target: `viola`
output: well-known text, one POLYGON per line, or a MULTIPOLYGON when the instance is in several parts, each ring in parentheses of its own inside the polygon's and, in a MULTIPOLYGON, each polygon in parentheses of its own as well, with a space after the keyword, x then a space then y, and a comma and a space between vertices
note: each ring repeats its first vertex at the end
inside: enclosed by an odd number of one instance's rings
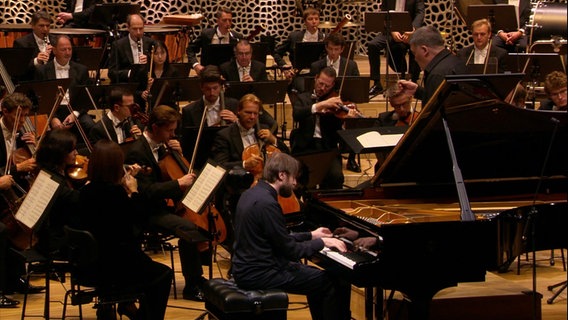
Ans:
POLYGON ((135 119, 139 120, 143 125, 147 125, 149 120, 149 115, 146 113, 142 112, 140 107, 138 104, 134 104, 130 106, 129 105, 131 116, 134 120, 135 119))
POLYGON ((395 126, 408 126, 412 124, 418 117, 419 113, 417 112, 411 112, 407 117, 403 118, 399 118, 396 123, 395 126))
POLYGON ((69 166, 66 171, 68 177, 72 179, 72 180, 81 181, 86 181, 88 174, 88 165, 89 161, 88 157, 81 155, 77 155, 74 164, 69 166))

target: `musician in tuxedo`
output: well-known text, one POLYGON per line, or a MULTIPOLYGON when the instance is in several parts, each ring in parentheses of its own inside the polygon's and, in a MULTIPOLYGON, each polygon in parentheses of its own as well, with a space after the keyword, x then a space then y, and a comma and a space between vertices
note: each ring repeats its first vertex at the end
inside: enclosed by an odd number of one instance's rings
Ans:
POLYGON ((389 103, 393 110, 389 111, 381 112, 378 116, 375 126, 409 126, 413 117, 413 112, 412 107, 413 97, 401 91, 396 83, 387 89, 386 96, 389 97, 389 103))
MULTIPOLYGON (((145 111, 148 103, 152 103, 152 97, 150 93, 155 79, 162 78, 178 78, 182 76, 179 72, 178 69, 171 65, 169 61, 170 61, 168 49, 164 42, 160 40, 154 41, 154 45, 152 69, 151 75, 147 69, 147 73, 141 73, 138 75, 143 77, 134 81, 139 82, 139 86, 135 94, 135 100, 145 111)), ((176 101, 170 101, 166 103, 161 104, 167 104, 177 109, 176 101)), ((172 96, 171 100, 175 100, 172 96)), ((184 75, 185 78, 188 75, 184 75)))
POLYGON ((420 68, 424 71, 424 77, 423 79, 424 87, 420 86, 412 81, 402 80, 398 82, 400 89, 405 91, 402 93, 410 95, 422 100, 422 104, 426 105, 445 78, 446 75, 466 73, 466 67, 464 61, 451 53, 445 46, 445 42, 438 30, 432 26, 425 26, 416 30, 410 40, 410 47, 420 68))
POLYGON ((148 37, 144 36, 144 18, 139 14, 132 14, 127 17, 126 25, 127 23, 128 36, 125 36, 113 42, 109 59, 109 77, 112 83, 127 82, 142 78, 147 71, 148 55, 151 49, 154 44, 154 40, 148 37))
POLYGON ((306 29, 293 31, 289 34, 288 38, 275 48, 273 57, 278 66, 285 68, 284 74, 286 78, 290 79, 294 74, 294 72, 291 65, 287 65, 284 57, 288 52, 290 58, 294 57, 295 54, 296 44, 302 42, 320 42, 324 41, 325 35, 318 27, 320 23, 320 16, 319 11, 313 8, 308 8, 304 10, 302 15, 305 28, 306 29))
POLYGON ((52 57, 51 53, 52 51, 52 43, 54 43, 55 37, 50 34, 51 16, 45 11, 38 11, 32 14, 30 23, 32 27, 32 32, 15 40, 13 44, 13 48, 32 48, 33 56, 32 60, 28 63, 28 70, 21 80, 32 80, 34 75, 35 68, 40 65, 46 64, 52 57))
MULTIPOLYGON (((334 114, 343 103, 339 97, 330 95, 334 90, 336 79, 336 70, 332 67, 325 67, 319 71, 314 80, 314 90, 311 92, 304 92, 299 95, 293 106, 293 120, 298 123, 298 127, 292 130, 290 138, 292 155, 296 155, 304 153, 331 151, 337 150, 338 154, 331 163, 328 171, 320 185, 320 189, 341 189, 343 186, 344 178, 342 170, 342 162, 338 148, 339 138, 337 131, 342 129, 343 121, 334 114)), ((348 111, 353 114, 354 110, 348 111)))
POLYGON ((515 6, 515 9, 518 16, 518 22, 519 24, 518 28, 510 30, 498 30, 494 38, 494 44, 498 47, 505 49, 509 52, 525 52, 528 44, 528 38, 526 35, 527 30, 524 28, 530 23, 530 19, 532 12, 531 0, 493 0, 493 4, 510 4, 515 6))
POLYGON ((221 64, 220 68, 223 78, 228 81, 250 82, 255 81, 268 81, 265 64, 261 62, 252 59, 253 48, 247 40, 239 40, 239 42, 235 45, 234 50, 235 59, 221 64))
MULTIPOLYGON (((325 41, 325 49, 327 53, 326 57, 311 64, 310 75, 317 75, 324 67, 332 67, 335 71, 337 76, 360 76, 359 70, 357 65, 353 60, 342 57, 341 54, 344 51, 346 42, 340 33, 336 33, 328 36, 328 37, 325 41)), ((355 153, 349 153, 347 164, 347 169, 354 172, 361 172, 360 166, 355 159, 355 153)))
MULTIPOLYGON (((381 33, 367 43, 367 49, 370 68, 370 78, 374 81, 374 85, 370 88, 369 93, 370 97, 374 97, 383 92, 383 88, 381 84, 380 77, 381 50, 387 49, 387 41, 391 52, 387 54, 387 59, 389 66, 399 72, 403 79, 408 66, 405 58, 406 52, 409 52, 409 68, 408 70, 411 75, 411 80, 416 83, 421 72, 415 61, 412 53, 409 48, 409 42, 412 32, 402 32, 399 30, 391 30, 390 36, 381 33)), ((391 0, 382 2, 381 9, 383 11, 393 10, 398 12, 403 11, 408 11, 412 22, 413 31, 425 25, 424 21, 425 13, 425 5, 423 0, 391 0)))
POLYGON ((56 22, 65 26, 66 27, 81 28, 100 29, 104 29, 104 27, 100 25, 90 23, 90 20, 93 13, 97 4, 101 4, 104 2, 101 0, 65 0, 65 12, 59 12, 56 16, 56 22))
POLYGON ((134 142, 128 149, 125 162, 129 164, 138 164, 143 167, 147 167, 152 169, 149 174, 140 174, 136 175, 140 193, 147 198, 147 206, 149 213, 145 223, 150 230, 156 230, 170 233, 180 238, 179 243, 179 252, 183 275, 185 279, 185 287, 183 291, 184 299, 203 301, 202 285, 204 281, 200 253, 196 245, 197 242, 207 241, 207 237, 203 236, 195 224, 179 215, 173 213, 171 209, 167 207, 166 200, 171 199, 176 202, 180 200, 186 191, 193 183, 196 177, 194 173, 188 173, 175 180, 163 181, 162 172, 158 162, 167 155, 165 149, 166 145, 171 152, 178 152, 182 155, 180 142, 173 139, 180 117, 179 112, 166 105, 160 105, 153 109, 149 117, 148 123, 141 137, 134 142))
POLYGON ((201 34, 188 44, 186 51, 189 63, 198 75, 203 70, 204 66, 199 63, 196 56, 204 47, 213 44, 231 44, 235 45, 239 39, 243 39, 242 35, 232 30, 231 31, 233 15, 232 11, 229 8, 223 7, 215 14, 216 20, 216 27, 207 28, 202 31, 201 34))
POLYGON ((111 90, 109 100, 110 110, 93 126, 89 132, 89 139, 92 145, 102 139, 109 139, 119 144, 121 144, 130 139, 137 139, 142 135, 141 126, 138 120, 132 118, 131 109, 135 108, 134 96, 132 92, 126 88, 116 87, 111 90))
POLYGON ((547 75, 545 79, 544 86, 545 91, 549 98, 549 100, 543 102, 539 110, 568 111, 567 94, 567 77, 565 73, 558 71, 553 71, 547 75))
POLYGON ((74 100, 69 93, 74 88, 81 85, 87 85, 91 83, 88 73, 88 68, 81 64, 71 60, 72 54, 72 46, 71 39, 65 35, 60 35, 55 38, 53 49, 54 59, 41 66, 36 69, 34 79, 40 81, 59 79, 70 79, 69 90, 58 109, 51 123, 52 128, 66 129, 71 127, 77 117, 81 125, 87 132, 94 126, 94 122, 91 116, 87 114, 89 107, 72 105, 75 109, 72 116, 67 108, 68 104, 74 100))
POLYGON ((340 252, 346 252, 346 245, 341 240, 333 238, 330 230, 322 227, 310 232, 299 232, 289 233, 286 227, 283 212, 277 200, 278 195, 288 197, 292 194, 300 168, 299 162, 289 155, 282 153, 275 153, 268 160, 261 180, 253 187, 243 193, 238 202, 234 220, 235 226, 235 237, 234 252, 232 256, 232 274, 238 287, 247 290, 261 290, 278 289, 290 293, 306 295, 312 319, 329 319, 346 320, 350 319, 350 295, 351 287, 348 282, 332 275, 326 271, 300 262, 300 259, 309 257, 326 247, 335 249, 340 252))
MULTIPOLYGON (((508 55, 507 51, 494 45, 493 42, 488 41, 492 38, 492 30, 490 22, 486 19, 480 19, 472 22, 471 30, 474 43, 459 50, 457 55, 468 65, 475 64, 492 64, 497 63, 498 71, 503 72, 505 64, 505 60, 508 55)), ((495 69, 491 71, 487 73, 495 73, 495 69)))

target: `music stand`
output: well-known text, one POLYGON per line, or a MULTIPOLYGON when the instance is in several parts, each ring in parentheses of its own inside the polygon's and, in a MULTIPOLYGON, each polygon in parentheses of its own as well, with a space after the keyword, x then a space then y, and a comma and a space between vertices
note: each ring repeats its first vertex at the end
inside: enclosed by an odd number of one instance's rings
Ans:
POLYGON ((117 87, 126 88, 133 93, 134 93, 139 84, 135 83, 117 83, 119 84, 103 85, 83 85, 72 87, 70 91, 70 95, 72 98, 72 102, 71 100, 73 106, 90 106, 89 109, 94 108, 88 94, 87 93, 86 89, 88 89, 98 109, 110 109, 112 106, 109 105, 109 101, 108 99, 111 95, 112 90, 117 87))
MULTIPOLYGON (((402 126, 394 127, 382 127, 360 128, 356 128, 343 130, 339 130, 338 134, 342 141, 356 154, 373 153, 383 150, 392 148, 395 145, 394 140, 398 141, 397 137, 407 131, 407 127, 402 126), (376 141, 375 145, 371 147, 366 147, 358 141, 357 137, 370 132, 376 132, 386 139, 376 141)), ((376 118, 362 118, 365 120, 376 120, 376 118)), ((360 119, 352 119, 356 121, 360 119)))
POLYGON ((233 46, 232 44, 211 44, 207 45, 204 45, 202 49, 201 56, 201 65, 205 66, 210 65, 214 65, 219 66, 223 63, 231 60, 234 55, 233 46))
POLYGON ((191 70, 191 66, 187 63, 170 63, 170 66, 176 69, 182 78, 183 77, 189 77, 190 72, 191 70))
POLYGON ((101 47, 80 46, 73 48, 73 55, 72 60, 76 62, 84 65, 90 70, 99 70, 99 65, 103 55, 103 48, 101 47))
POLYGON ((323 181, 329 170, 332 162, 338 155, 338 150, 329 150, 331 151, 303 153, 294 155, 294 158, 300 162, 302 171, 297 181, 304 184, 305 189, 313 189, 323 181), (307 175, 307 183, 305 181, 307 175))
MULTIPOLYGON (((205 164, 209 157, 213 143, 218 131, 226 127, 227 126, 216 126, 214 127, 205 127, 203 128, 193 166, 198 172, 205 164)), ((198 135, 199 127, 181 127, 181 143, 184 157, 187 159, 192 159, 196 140, 198 135)))
POLYGON ((128 15, 133 14, 140 14, 140 5, 136 4, 126 3, 108 3, 106 4, 96 4, 93 12, 90 18, 89 23, 95 25, 104 25, 113 30, 117 28, 118 24, 126 22, 128 15))
POLYGON ((385 35, 388 26, 390 30, 394 30, 400 32, 408 32, 413 31, 412 23, 410 15, 407 11, 395 12, 397 11, 381 11, 379 12, 371 12, 365 13, 365 30, 368 32, 381 32, 385 35), (389 27, 386 23, 390 20, 391 25, 389 27))
POLYGON ((262 64, 266 64, 266 58, 269 53, 269 44, 265 42, 256 42, 254 43, 250 43, 252 51, 252 59, 264 63, 262 64))
MULTIPOLYGON (((36 81, 32 81, 20 83, 15 89, 15 92, 19 92, 25 94, 32 102, 32 112, 36 114, 50 114, 59 93, 58 87, 62 87, 65 92, 69 88, 70 78, 59 79, 36 81)), ((65 99, 61 102, 64 103, 65 99)), ((70 97, 72 96, 70 92, 70 97)))
POLYGON ((556 53, 510 53, 506 58, 506 67, 510 72, 517 73, 525 73, 525 81, 533 83, 534 82, 542 83, 550 72, 555 71, 565 71, 565 67, 561 59, 561 56, 556 53))
POLYGON ((296 45, 292 59, 293 65, 295 69, 301 70, 306 69, 310 69, 312 63, 320 59, 325 53, 325 44, 322 42, 300 42, 295 44, 296 45))
POLYGON ((261 100, 263 104, 275 104, 279 102, 283 102, 285 100, 285 96, 287 92, 288 80, 278 80, 276 81, 250 82, 228 82, 227 87, 225 91, 225 95, 239 100, 245 95, 249 93, 253 93, 261 100))
POLYGON ((16 82, 24 76, 29 72, 28 66, 33 57, 33 48, 0 48, 0 59, 3 63, 8 73, 16 82))
MULTIPOLYGON (((355 103, 369 103, 369 93, 368 95, 370 81, 370 77, 347 76, 345 77, 337 77, 335 83, 334 89, 338 92, 343 78, 343 88, 341 93, 341 97, 343 101, 347 101, 355 103)), ((305 92, 311 92, 314 88, 314 77, 310 76, 308 77, 303 77, 304 83, 305 92)))
POLYGON ((173 102, 176 106, 181 101, 194 101, 200 99, 203 95, 200 86, 200 79, 197 77, 186 78, 188 77, 181 77, 177 78, 156 78, 151 88, 152 102, 152 108, 162 104, 170 105, 173 102))
POLYGON ((481 19, 488 19, 492 26, 492 30, 495 32, 498 30, 503 30, 507 31, 512 30, 517 30, 519 26, 518 19, 514 5, 502 4, 497 4, 493 5, 468 5, 467 22, 470 27, 474 21, 481 19))

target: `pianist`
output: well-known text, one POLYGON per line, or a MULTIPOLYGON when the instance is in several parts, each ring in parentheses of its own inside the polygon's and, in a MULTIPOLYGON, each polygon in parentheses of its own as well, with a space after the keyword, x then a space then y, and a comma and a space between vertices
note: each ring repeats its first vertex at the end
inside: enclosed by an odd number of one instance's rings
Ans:
POLYGON ((234 219, 235 229, 234 251, 232 258, 233 276, 238 286, 244 290, 267 289, 279 289, 290 293, 307 295, 308 302, 312 319, 350 319, 350 284, 340 279, 333 279, 326 271, 297 262, 302 258, 309 257, 325 247, 331 247, 341 252, 346 252, 346 245, 341 241, 332 237, 331 231, 326 228, 319 228, 311 232, 289 234, 286 229, 284 217, 280 206, 277 201, 277 195, 290 196, 294 188, 300 164, 292 157, 284 153, 274 153, 265 166, 263 179, 257 185, 243 193, 238 203, 234 219))

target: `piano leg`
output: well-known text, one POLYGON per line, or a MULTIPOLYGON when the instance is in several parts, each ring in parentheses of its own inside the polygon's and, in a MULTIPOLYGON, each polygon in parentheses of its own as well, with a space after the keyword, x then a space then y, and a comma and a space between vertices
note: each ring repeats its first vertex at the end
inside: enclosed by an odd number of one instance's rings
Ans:
POLYGON ((372 287, 367 287, 364 289, 365 293, 365 319, 368 320, 373 320, 373 305, 375 301, 374 298, 374 288, 372 287))
POLYGON ((378 287, 367 287, 363 290, 365 290, 365 319, 368 320, 383 319, 383 290, 378 287))

